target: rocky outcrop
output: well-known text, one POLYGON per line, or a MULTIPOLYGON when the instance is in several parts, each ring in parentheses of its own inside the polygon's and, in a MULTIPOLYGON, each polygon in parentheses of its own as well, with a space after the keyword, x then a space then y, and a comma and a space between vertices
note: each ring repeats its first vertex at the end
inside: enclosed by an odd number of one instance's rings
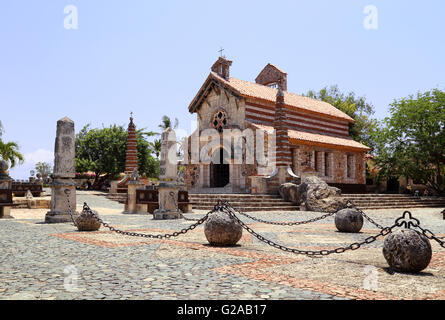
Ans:
POLYGON ((337 188, 331 187, 323 180, 315 176, 309 176, 304 179, 300 185, 289 183, 282 184, 279 189, 280 195, 286 200, 300 206, 300 210, 323 212, 336 212, 347 207, 348 203, 347 199, 341 197, 341 190, 337 188))
POLYGON ((294 204, 299 205, 301 204, 301 195, 299 191, 298 185, 297 185, 293 183, 285 183, 281 185, 280 184, 279 191, 280 195, 283 199, 283 200, 291 202, 294 204))

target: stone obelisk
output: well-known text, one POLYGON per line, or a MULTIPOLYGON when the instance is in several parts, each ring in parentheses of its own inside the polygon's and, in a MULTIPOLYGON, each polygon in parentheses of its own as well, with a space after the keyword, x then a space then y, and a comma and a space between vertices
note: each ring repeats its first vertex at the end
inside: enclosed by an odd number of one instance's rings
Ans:
POLYGON ((68 192, 69 202, 74 215, 76 212, 76 191, 75 184, 73 180, 75 176, 75 170, 74 159, 75 157, 74 122, 70 119, 66 117, 57 122, 57 130, 55 142, 54 165, 53 179, 51 186, 52 191, 51 196, 51 210, 46 214, 45 221, 47 223, 62 223, 72 221, 70 215, 67 194, 68 192))
POLYGON ((161 144, 160 179, 161 180, 158 187, 159 197, 159 209, 155 210, 154 215, 154 219, 157 220, 178 219, 181 217, 178 205, 178 197, 179 187, 177 182, 178 172, 177 174, 176 137, 175 130, 168 128, 162 133, 161 144))

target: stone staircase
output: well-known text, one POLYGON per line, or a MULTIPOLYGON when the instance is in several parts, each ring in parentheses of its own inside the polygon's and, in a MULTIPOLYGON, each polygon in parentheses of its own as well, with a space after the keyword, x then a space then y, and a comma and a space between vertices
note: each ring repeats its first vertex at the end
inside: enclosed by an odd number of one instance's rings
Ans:
MULTIPOLYGON (((263 195, 241 194, 189 194, 189 200, 194 210, 212 210, 218 200, 227 201, 235 208, 245 212, 262 211, 296 211, 300 208, 294 205, 290 202, 285 201, 278 195, 263 195)), ((368 209, 414 208, 445 208, 445 198, 433 197, 414 197, 409 195, 391 194, 343 194, 343 197, 350 199, 358 207, 363 210, 368 209)), ((125 203, 127 194, 119 193, 106 194, 106 198, 121 203, 125 203)))
POLYGON ((445 198, 433 197, 416 197, 408 195, 392 194, 343 194, 343 197, 350 199, 357 207, 363 210, 366 209, 379 209, 402 208, 428 208, 441 207, 445 208, 445 198))
POLYGON ((240 194, 189 194, 189 199, 194 210, 212 210, 218 200, 228 201, 233 207, 243 212, 264 211, 294 211, 299 210, 299 207, 294 205, 290 202, 285 201, 278 195, 262 195, 240 194))
POLYGON ((124 204, 127 198, 127 194, 125 193, 109 193, 105 195, 106 198, 110 200, 120 202, 118 203, 124 204))

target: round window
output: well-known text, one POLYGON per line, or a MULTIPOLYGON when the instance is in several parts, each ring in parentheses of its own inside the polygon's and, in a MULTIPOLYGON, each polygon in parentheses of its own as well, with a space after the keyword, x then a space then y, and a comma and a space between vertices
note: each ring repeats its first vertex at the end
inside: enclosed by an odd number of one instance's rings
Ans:
POLYGON ((228 123, 226 112, 223 110, 218 110, 214 115, 212 121, 212 125, 218 132, 222 132, 225 126, 226 127, 228 123))

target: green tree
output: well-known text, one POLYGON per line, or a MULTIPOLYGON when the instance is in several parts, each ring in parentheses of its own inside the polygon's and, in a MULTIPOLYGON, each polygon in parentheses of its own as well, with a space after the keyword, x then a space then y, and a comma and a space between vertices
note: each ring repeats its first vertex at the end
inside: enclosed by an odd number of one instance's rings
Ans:
POLYGON ((175 121, 173 126, 172 120, 167 116, 165 114, 162 118, 161 123, 158 127, 164 130, 168 128, 177 129, 179 124, 179 122, 177 118, 175 118, 175 121))
POLYGON ((51 175, 52 171, 52 167, 49 163, 43 162, 38 162, 35 166, 35 171, 40 174, 43 179, 44 180, 45 180, 51 175))
POLYGON ((366 145, 372 149, 375 147, 374 135, 377 125, 377 120, 370 117, 374 114, 374 108, 372 104, 366 101, 366 97, 359 97, 353 92, 346 94, 341 92, 337 85, 332 85, 334 86, 326 87, 317 92, 315 91, 309 91, 306 96, 329 103, 345 113, 355 120, 355 123, 349 125, 349 134, 352 139, 366 145))
POLYGON ((5 143, 2 141, 0 141, 0 155, 2 159, 9 162, 10 164, 10 168, 14 168, 17 164, 23 164, 24 160, 24 156, 19 152, 19 147, 17 143, 13 142, 9 142, 5 143))
MULTIPOLYGON (((122 126, 113 125, 109 127, 91 129, 87 124, 76 136, 75 149, 76 147, 76 154, 75 163, 77 172, 93 171, 96 175, 96 180, 101 175, 105 174, 107 178, 112 178, 125 170, 127 133, 126 129, 122 126)), ((151 155, 152 151, 150 144, 144 138, 148 134, 141 129, 136 131, 139 172, 150 177, 157 177, 158 171, 157 166, 159 165, 151 155)))
POLYGON ((430 190, 438 194, 445 195, 445 96, 445 92, 436 89, 430 91, 394 101, 390 106, 390 117, 384 118, 374 136, 377 143, 375 152, 377 164, 381 169, 379 175, 383 177, 402 176, 422 181, 430 190))
POLYGON ((24 161, 24 157, 19 151, 19 147, 17 143, 13 142, 6 142, 2 141, 2 136, 4 132, 4 128, 0 120, 0 157, 4 160, 10 163, 10 168, 14 167, 18 164, 22 164, 24 161))
POLYGON ((155 157, 159 159, 159 156, 161 152, 162 143, 160 139, 155 139, 151 144, 151 146, 153 150, 153 153, 157 156, 155 157))

